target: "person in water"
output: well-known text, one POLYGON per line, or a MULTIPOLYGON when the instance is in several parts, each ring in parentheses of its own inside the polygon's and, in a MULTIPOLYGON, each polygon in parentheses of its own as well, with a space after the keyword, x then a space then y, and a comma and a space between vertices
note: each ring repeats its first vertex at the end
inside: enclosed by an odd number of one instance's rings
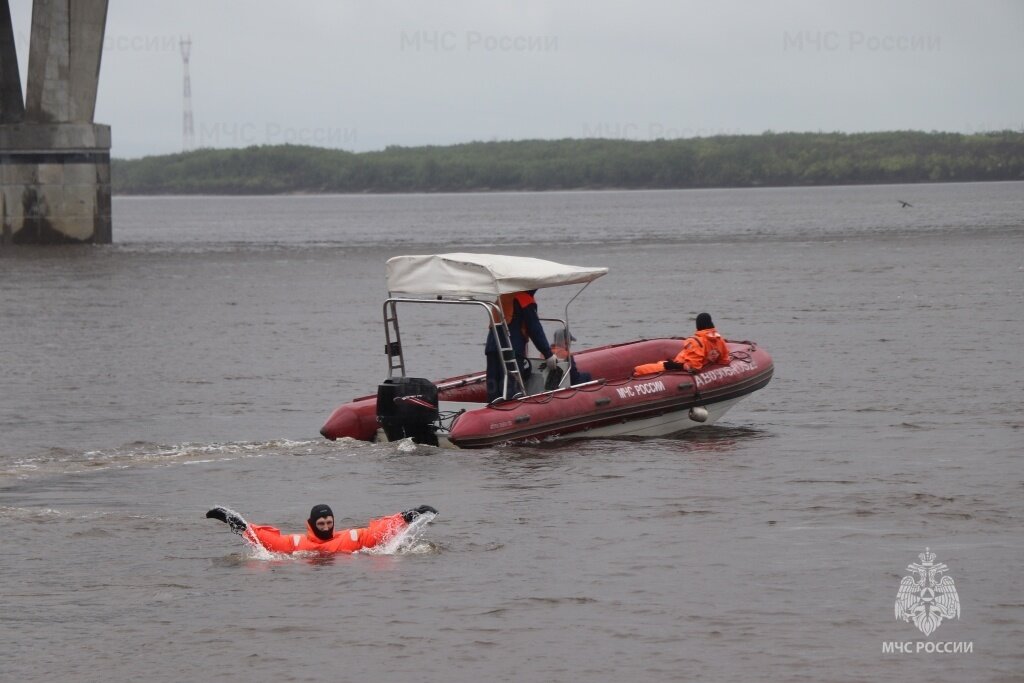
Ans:
POLYGON ((334 526, 334 517, 331 508, 324 503, 312 507, 307 523, 306 534, 284 534, 276 527, 250 524, 236 513, 219 506, 207 511, 206 517, 227 523, 231 531, 242 536, 248 540, 276 553, 317 552, 326 554, 337 553, 351 553, 367 548, 371 548, 383 543, 405 528, 420 515, 427 513, 437 514, 437 510, 427 504, 393 515, 372 520, 363 528, 336 530, 334 526))
POLYGON ((724 340, 715 328, 711 316, 704 311, 696 317, 696 331, 694 335, 684 340, 682 349, 673 359, 640 365, 634 367, 634 374, 639 375, 651 374, 668 370, 683 370, 695 372, 708 365, 719 363, 728 364, 730 359, 729 352, 724 340))
MULTIPOLYGON (((555 367, 556 361, 539 318, 534 290, 505 294, 498 298, 509 332, 511 344, 524 384, 533 371, 526 357, 527 342, 531 341, 545 360, 547 367, 555 367)), ((491 402, 502 396, 502 388, 506 370, 495 334, 505 335, 499 320, 495 320, 496 327, 489 331, 485 349, 487 364, 487 399, 491 402)), ((510 380, 508 384, 508 392, 505 398, 511 398, 517 391, 516 383, 510 380)))

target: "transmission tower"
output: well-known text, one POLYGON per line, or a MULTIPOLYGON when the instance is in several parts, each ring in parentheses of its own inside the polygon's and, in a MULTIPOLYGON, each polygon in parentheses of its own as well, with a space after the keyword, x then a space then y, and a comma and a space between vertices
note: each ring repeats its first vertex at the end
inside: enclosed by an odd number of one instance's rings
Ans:
POLYGON ((180 40, 180 48, 183 61, 184 76, 183 87, 183 131, 182 148, 185 152, 193 150, 195 146, 195 139, 192 108, 189 63, 190 57, 191 37, 180 40))

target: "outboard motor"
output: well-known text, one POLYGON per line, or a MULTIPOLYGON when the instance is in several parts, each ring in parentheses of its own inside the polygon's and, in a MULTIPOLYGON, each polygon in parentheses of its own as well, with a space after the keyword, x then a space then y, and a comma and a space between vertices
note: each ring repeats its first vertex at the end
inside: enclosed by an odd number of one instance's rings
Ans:
POLYGON ((393 377, 382 382, 378 387, 376 410, 377 418, 389 441, 411 438, 417 443, 437 446, 436 423, 439 418, 437 386, 427 379, 411 377, 393 377))

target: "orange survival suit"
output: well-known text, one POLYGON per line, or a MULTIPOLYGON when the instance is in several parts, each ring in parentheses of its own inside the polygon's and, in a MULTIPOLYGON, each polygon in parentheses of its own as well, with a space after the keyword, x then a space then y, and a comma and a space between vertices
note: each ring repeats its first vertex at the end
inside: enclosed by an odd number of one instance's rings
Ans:
POLYGON ((697 330, 693 336, 684 340, 682 350, 670 361, 661 361, 639 365, 634 368, 634 373, 638 375, 652 374, 670 369, 682 369, 693 372, 701 369, 706 365, 718 363, 728 364, 730 359, 729 352, 724 339, 713 326, 705 329, 697 330), (683 367, 665 367, 670 362, 683 367))
POLYGON ((365 548, 373 547, 391 538, 397 533, 408 526, 401 513, 371 520, 365 528, 335 530, 332 538, 323 541, 315 535, 313 528, 308 520, 306 534, 284 534, 276 527, 249 524, 243 534, 246 539, 258 544, 270 551, 278 553, 315 552, 326 554, 335 553, 352 553, 365 548))

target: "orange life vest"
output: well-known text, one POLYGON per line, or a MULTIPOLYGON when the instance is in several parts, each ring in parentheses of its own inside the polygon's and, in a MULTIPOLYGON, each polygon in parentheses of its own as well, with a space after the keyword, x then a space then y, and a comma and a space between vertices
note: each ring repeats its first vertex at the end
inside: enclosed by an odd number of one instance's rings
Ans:
POLYGON ((250 525, 245 529, 244 537, 274 553, 314 552, 326 554, 339 553, 351 553, 378 545, 388 540, 408 525, 400 513, 390 516, 371 520, 365 528, 335 530, 332 539, 322 540, 315 535, 308 521, 306 534, 284 534, 273 526, 250 525))
MULTIPOLYGON (((498 301, 506 325, 510 325, 514 317, 515 309, 514 304, 518 303, 522 311, 532 304, 536 304, 536 300, 530 293, 523 291, 514 293, 501 295, 498 301)), ((523 340, 531 341, 525 320, 521 318, 520 328, 517 333, 523 340)), ((497 353, 497 346, 492 346, 494 342, 493 335, 489 335, 487 347, 493 353, 497 353)), ((492 319, 496 325, 502 321, 496 316, 496 311, 492 310, 492 319)), ((515 334, 510 327, 509 332, 515 338, 515 334)))
MULTIPOLYGON (((514 315, 514 303, 518 302, 522 310, 528 306, 536 303, 535 297, 526 291, 509 294, 500 295, 499 300, 502 312, 506 324, 511 323, 514 315)), ((495 319, 496 323, 501 321, 495 319)))

